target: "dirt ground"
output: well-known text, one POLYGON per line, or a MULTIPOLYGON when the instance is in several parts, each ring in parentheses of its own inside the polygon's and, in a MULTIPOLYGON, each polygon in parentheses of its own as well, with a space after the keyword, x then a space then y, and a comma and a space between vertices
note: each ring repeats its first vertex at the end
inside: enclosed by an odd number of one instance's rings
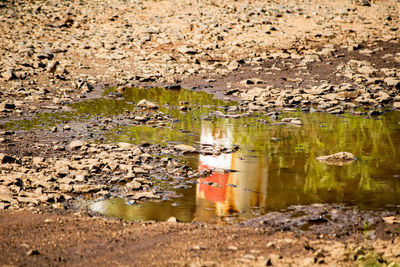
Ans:
MULTIPOLYGON (((272 109, 316 107, 322 111, 334 112, 364 107, 376 110, 400 109, 400 76, 399 1, 340 0, 332 1, 178 1, 50 1, 0 1, 0 119, 2 123, 21 118, 32 118, 43 112, 68 110, 67 104, 100 96, 105 88, 115 85, 120 91, 125 87, 175 86, 210 92, 223 99, 236 99, 246 111, 266 111, 272 109)), ((66 208, 64 202, 72 190, 78 190, 75 185, 61 193, 46 176, 60 175, 57 161, 79 157, 82 150, 74 150, 67 145, 78 137, 89 139, 87 128, 76 131, 2 131, 0 141, 1 164, 0 169, 0 266, 51 266, 55 265, 78 266, 88 265, 145 266, 296 266, 329 265, 345 266, 368 265, 396 266, 400 261, 400 220, 397 212, 369 215, 344 210, 343 217, 355 217, 346 224, 328 225, 322 230, 300 231, 292 218, 284 214, 262 218, 239 225, 211 225, 198 223, 160 222, 126 222, 66 208), (373 231, 363 224, 365 216, 373 219, 373 231), (14 175, 29 176, 29 187, 14 175)), ((105 149, 129 152, 137 148, 121 145, 105 149)), ((306 217, 309 222, 318 223, 320 218, 306 217)), ((318 210, 311 209, 307 215, 318 214, 318 210)))
POLYGON ((125 222, 117 220, 81 215, 62 214, 51 212, 41 213, 21 212, 2 212, 0 218, 1 252, 0 260, 4 266, 53 266, 57 265, 70 266, 94 265, 103 266, 111 265, 118 266, 265 266, 296 266, 329 265, 348 266, 374 264, 386 265, 395 262, 400 252, 399 237, 372 241, 366 238, 359 232, 346 239, 338 240, 314 236, 310 234, 297 235, 289 231, 272 233, 268 229, 238 226, 223 226, 194 223, 125 222))

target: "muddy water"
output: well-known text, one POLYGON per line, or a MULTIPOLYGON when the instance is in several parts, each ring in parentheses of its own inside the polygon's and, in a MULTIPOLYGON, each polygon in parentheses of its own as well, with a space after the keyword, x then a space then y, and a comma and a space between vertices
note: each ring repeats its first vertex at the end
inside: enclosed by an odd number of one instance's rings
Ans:
MULTIPOLYGON (((208 169, 213 170, 212 175, 187 184, 187 189, 175 190, 181 197, 172 200, 131 204, 123 199, 116 198, 94 202, 91 206, 93 210, 109 216, 133 220, 165 220, 172 215, 182 221, 230 222, 253 217, 272 211, 284 209, 292 205, 304 205, 316 203, 338 203, 366 209, 396 209, 400 207, 400 112, 387 112, 378 117, 343 115, 338 116, 317 112, 306 113, 298 112, 282 113, 275 119, 263 114, 252 114, 233 119, 214 116, 217 112, 227 114, 226 110, 233 104, 212 99, 210 95, 186 90, 172 91, 158 88, 146 90, 142 89, 130 89, 125 91, 120 99, 105 98, 83 102, 73 106, 76 110, 67 116, 82 120, 97 116, 119 115, 126 110, 135 110, 135 104, 142 99, 146 99, 157 102, 160 106, 160 111, 175 117, 173 127, 161 128, 127 125, 108 130, 103 133, 105 140, 112 142, 130 142, 139 144, 144 141, 163 144, 172 143, 182 143, 194 145, 207 145, 211 147, 226 147, 239 146, 239 150, 231 154, 207 155, 196 155, 183 158, 192 168, 208 169), (343 166, 329 165, 316 161, 316 157, 335 153, 347 150, 357 156, 357 161, 343 166), (296 117, 302 121, 302 126, 285 125, 279 122, 286 117, 296 117), (178 110, 183 104, 190 108, 186 113, 178 110)), ((28 123, 24 122, 24 127, 45 127, 62 121, 63 116, 59 114, 46 119, 28 123)))
POLYGON ((174 100, 187 100, 195 108, 185 113, 172 109, 162 109, 179 120, 174 130, 165 132, 152 129, 138 129, 134 127, 127 127, 113 134, 118 141, 141 140, 172 142, 182 141, 189 144, 204 144, 227 147, 238 145, 240 150, 234 154, 200 155, 186 159, 191 166, 215 171, 211 176, 200 180, 188 189, 179 191, 183 198, 155 203, 147 203, 130 206, 120 199, 96 202, 92 208, 107 215, 131 219, 163 220, 173 215, 182 221, 229 221, 257 216, 272 210, 280 210, 296 204, 333 203, 355 206, 365 209, 397 208, 400 204, 400 112, 388 112, 377 118, 371 118, 367 116, 352 116, 348 114, 337 116, 324 113, 304 113, 298 112, 281 114, 276 121, 264 115, 254 115, 236 119, 217 118, 209 115, 228 104, 216 102, 205 95, 200 98, 190 91, 170 92, 157 90, 149 91, 132 91, 126 94, 126 100, 135 102, 142 98, 151 99, 163 105, 170 102, 172 107, 178 103, 174 100), (346 150, 356 155, 358 160, 354 163, 343 166, 328 165, 317 161, 315 157, 334 153, 346 150), (303 126, 280 125, 279 120, 285 117, 298 117, 302 122, 303 126), (198 108, 198 104, 215 106, 206 108, 198 108))

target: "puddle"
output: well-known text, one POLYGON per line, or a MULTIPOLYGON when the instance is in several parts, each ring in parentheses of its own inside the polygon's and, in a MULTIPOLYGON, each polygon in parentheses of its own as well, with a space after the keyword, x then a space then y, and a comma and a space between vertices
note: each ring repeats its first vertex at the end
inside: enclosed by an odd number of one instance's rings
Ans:
POLYGON ((172 216, 181 221, 229 222, 255 217, 269 212, 287 208, 292 205, 307 205, 315 203, 338 203, 370 210, 400 206, 400 112, 387 112, 376 118, 353 116, 346 114, 339 116, 322 113, 308 113, 294 112, 281 114, 276 121, 265 115, 254 115, 235 118, 221 118, 221 112, 228 115, 226 111, 233 104, 213 99, 209 94, 186 90, 170 91, 159 88, 152 89, 127 89, 119 99, 105 98, 85 101, 71 106, 76 110, 65 114, 43 114, 34 120, 10 122, 2 128, 29 130, 46 127, 48 128, 66 121, 85 121, 135 110, 135 104, 142 99, 147 99, 158 103, 161 108, 157 111, 170 115, 175 121, 166 127, 139 126, 128 123, 121 123, 105 130, 94 127, 93 131, 101 132, 102 142, 128 142, 140 144, 144 142, 164 144, 169 143, 181 143, 207 146, 212 149, 239 146, 239 151, 230 154, 208 155, 202 154, 183 158, 191 168, 214 170, 210 176, 188 184, 188 189, 174 189, 181 197, 166 201, 129 204, 123 199, 112 199, 92 202, 92 209, 105 215, 131 220, 165 220, 172 216), (343 166, 328 165, 317 161, 316 157, 336 153, 343 151, 352 152, 359 160, 343 166), (286 117, 296 117, 302 122, 302 126, 284 125, 276 123, 286 117), (190 108, 185 112, 180 111, 182 104, 190 108))

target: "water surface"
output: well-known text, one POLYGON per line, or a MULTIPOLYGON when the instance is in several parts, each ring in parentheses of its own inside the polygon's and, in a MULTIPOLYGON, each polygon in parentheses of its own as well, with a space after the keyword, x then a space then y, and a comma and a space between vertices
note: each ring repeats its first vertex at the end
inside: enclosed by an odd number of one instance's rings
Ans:
POLYGON ((293 205, 306 205, 316 203, 338 203, 366 209, 399 208, 400 201, 400 112, 389 111, 378 117, 356 116, 345 114, 339 116, 318 112, 310 113, 294 112, 281 114, 276 122, 265 114, 255 114, 236 119, 222 118, 214 115, 217 111, 227 114, 227 109, 234 104, 213 99, 209 94, 186 90, 170 91, 161 88, 147 89, 131 89, 125 91, 120 99, 105 98, 85 101, 71 106, 77 110, 66 114, 44 114, 33 120, 27 121, 16 121, 9 124, 7 128, 30 129, 53 126, 68 120, 85 120, 101 117, 121 114, 127 110, 134 110, 138 101, 145 99, 158 102, 161 112, 171 115, 175 120, 172 127, 162 128, 131 125, 119 126, 103 132, 104 142, 130 142, 139 144, 144 141, 163 144, 171 143, 182 143, 195 145, 204 144, 217 148, 239 146, 239 150, 233 154, 207 155, 195 155, 183 159, 191 168, 210 169, 214 171, 211 176, 200 179, 194 183, 188 183, 189 189, 174 190, 182 197, 166 201, 141 203, 130 205, 123 199, 113 199, 102 201, 95 201, 92 205, 92 209, 109 216, 133 220, 165 220, 174 215, 181 221, 229 222, 256 216, 275 210, 281 210, 293 205), (315 157, 336 153, 343 151, 351 152, 358 158, 355 162, 342 166, 330 165, 317 161, 315 157), (284 117, 296 117, 302 121, 303 126, 283 125, 278 122, 284 117), (190 108, 186 113, 178 110, 183 104, 190 108))

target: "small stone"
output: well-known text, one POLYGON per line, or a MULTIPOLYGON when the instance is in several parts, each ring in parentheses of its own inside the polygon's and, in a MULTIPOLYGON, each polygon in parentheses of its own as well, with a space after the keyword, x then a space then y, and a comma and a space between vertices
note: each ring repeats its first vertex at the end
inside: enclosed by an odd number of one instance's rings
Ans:
POLYGON ((53 75, 55 74, 57 67, 59 64, 59 62, 57 61, 53 61, 49 63, 47 67, 47 71, 53 75))
POLYGON ((134 180, 133 179, 130 183, 126 184, 126 187, 131 190, 137 190, 142 188, 142 184, 139 182, 134 180))
POLYGON ((2 73, 2 77, 7 81, 13 80, 18 78, 17 77, 13 71, 12 70, 8 70, 2 73))
POLYGON ((100 190, 101 188, 97 186, 91 185, 84 184, 80 185, 74 185, 73 188, 74 193, 83 193, 96 192, 100 190))
POLYGON ((285 118, 281 120, 283 121, 282 122, 293 125, 298 125, 298 126, 302 125, 302 122, 297 118, 285 118))
POLYGON ((371 6, 371 4, 370 0, 361 0, 360 4, 362 5, 360 6, 371 6))
POLYGON ((30 249, 26 254, 28 256, 40 255, 40 252, 38 250, 34 249, 30 249))
POLYGON ((133 170, 134 173, 137 174, 147 174, 148 172, 142 168, 138 167, 135 167, 133 170))
POLYGON ((87 144, 85 143, 87 142, 85 142, 81 140, 76 140, 72 141, 69 145, 69 148, 75 150, 75 149, 79 149, 87 144))
POLYGON ((141 99, 143 100, 140 100, 138 104, 136 105, 141 108, 152 109, 158 109, 158 105, 156 105, 156 104, 145 99, 141 99))
POLYGON ((318 161, 329 164, 336 165, 343 165, 351 163, 357 159, 354 154, 353 154, 349 152, 340 152, 338 153, 326 156, 321 156, 316 158, 318 161))
POLYGON ((2 153, 0 153, 0 163, 4 164, 8 163, 9 164, 16 163, 17 161, 14 157, 6 155, 2 153))
POLYGON ((65 147, 60 145, 54 145, 53 148, 53 150, 58 151, 65 151, 65 147))
POLYGON ((388 77, 384 79, 384 81, 388 86, 392 86, 399 89, 400 87, 400 79, 395 78, 391 77, 388 77))
POLYGON ((400 224, 400 218, 396 218, 395 216, 387 216, 389 217, 385 217, 381 218, 383 219, 385 223, 390 224, 400 224))
POLYGON ((266 82, 262 80, 257 78, 252 78, 250 79, 242 80, 240 83, 244 85, 256 85, 263 84, 266 82))
POLYGON ((192 55, 197 54, 198 50, 191 46, 187 45, 183 46, 179 46, 177 49, 177 51, 183 54, 187 54, 192 55))
POLYGON ((5 102, 0 103, 0 111, 3 111, 15 109, 16 105, 15 104, 8 101, 3 101, 5 102))
POLYGON ((71 129, 71 126, 69 124, 65 124, 67 125, 64 125, 63 130, 67 131, 71 129))
POLYGON ((178 221, 175 217, 171 217, 165 222, 170 223, 177 223, 178 221))
POLYGON ((206 247, 201 246, 197 245, 194 246, 190 249, 193 250, 198 250, 196 251, 202 250, 206 250, 206 247))
POLYGON ((235 246, 228 246, 228 248, 227 249, 232 251, 236 251, 239 249, 235 246))
POLYGON ((174 148, 179 151, 183 153, 194 153, 198 150, 197 149, 191 146, 183 144, 177 144, 179 145, 175 145, 174 148))
POLYGON ((379 116, 383 114, 383 112, 382 111, 374 110, 372 112, 371 110, 368 114, 370 117, 379 116))
POLYGON ((135 145, 129 143, 123 142, 121 142, 117 144, 119 148, 124 149, 131 149, 135 147, 135 145))

